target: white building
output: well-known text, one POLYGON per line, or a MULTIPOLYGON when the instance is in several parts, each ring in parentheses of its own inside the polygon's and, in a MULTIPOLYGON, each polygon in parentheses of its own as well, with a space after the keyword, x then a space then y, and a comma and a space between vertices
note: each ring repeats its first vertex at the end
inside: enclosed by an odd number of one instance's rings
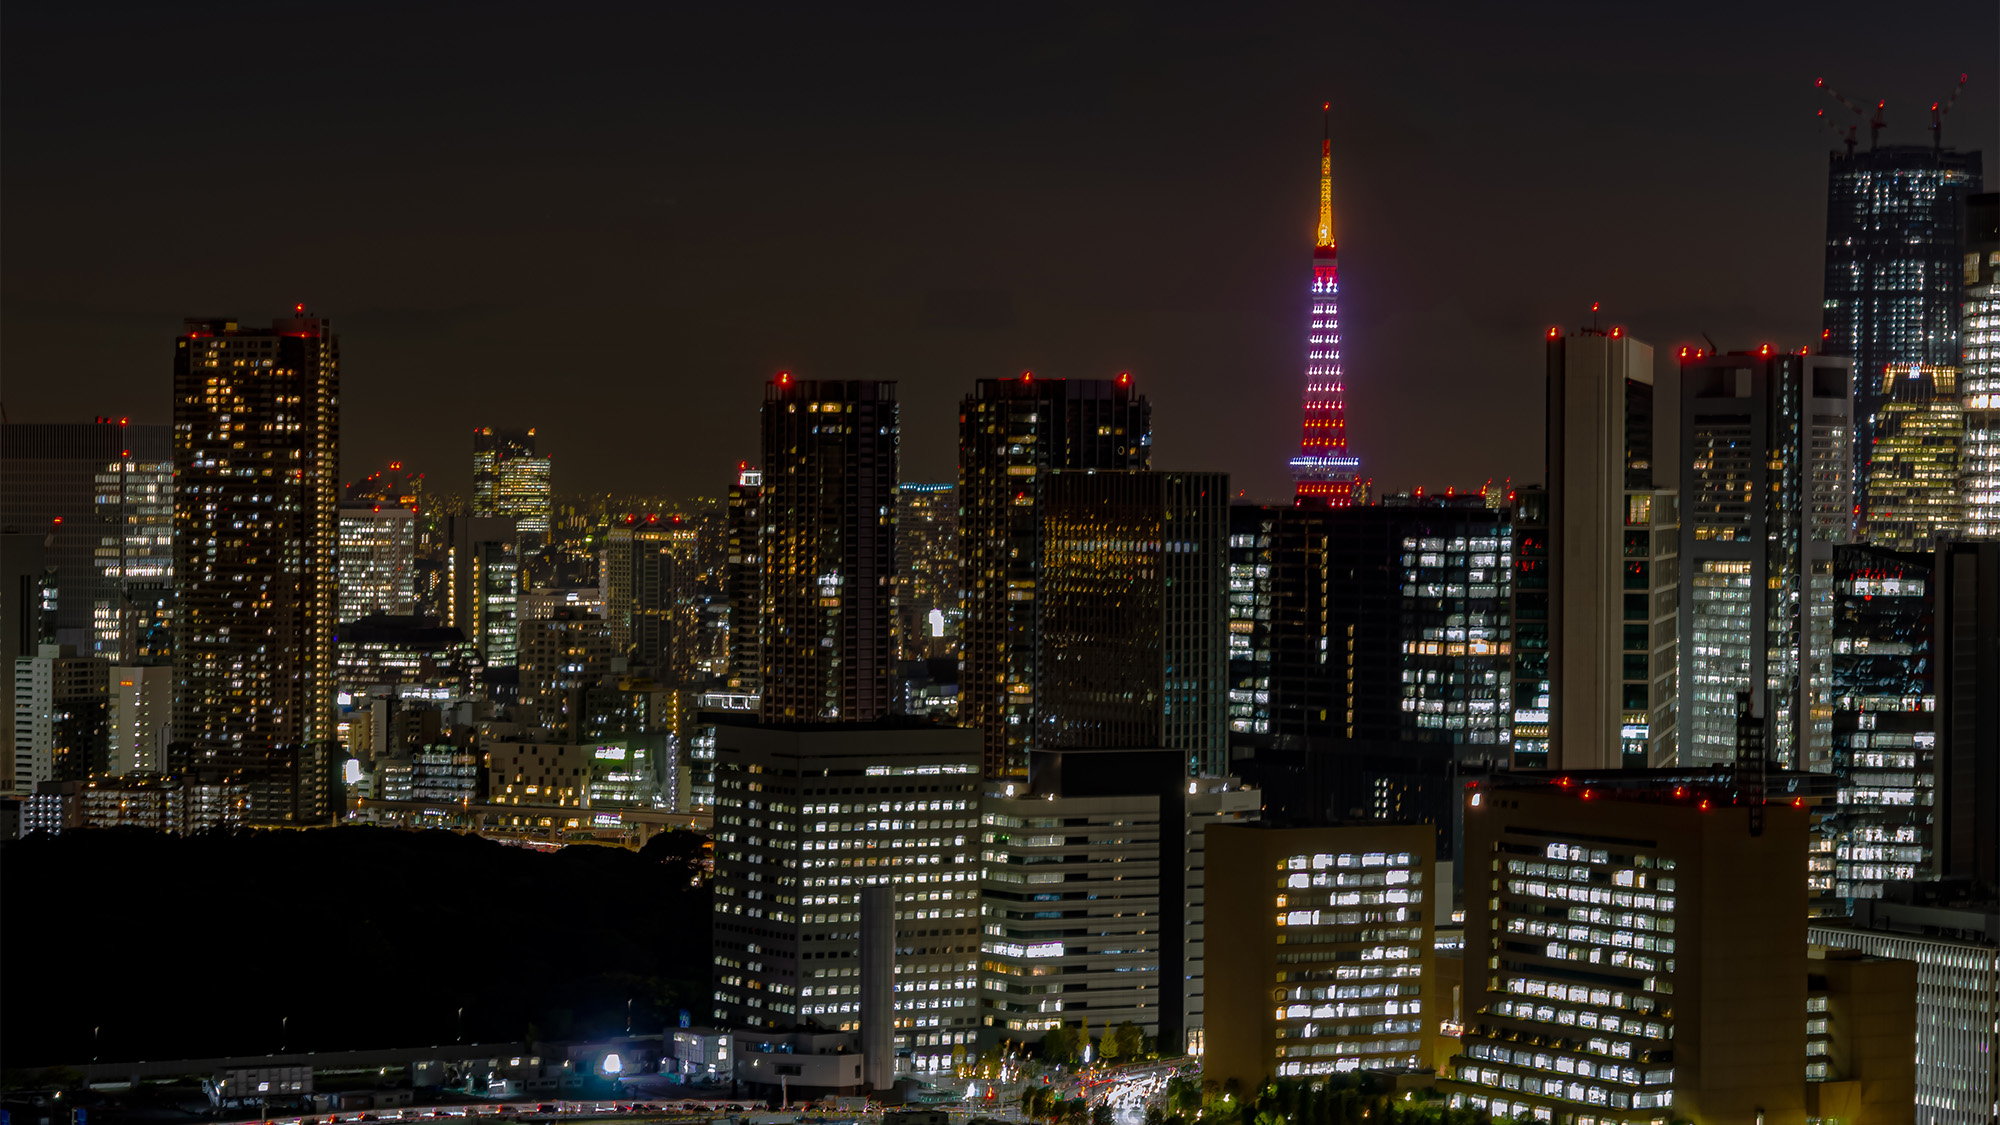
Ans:
POLYGON ((948 1066, 953 1047, 974 1043, 979 1022, 980 866, 978 856, 981 744, 977 730, 902 726, 887 723, 762 727, 722 725, 717 730, 714 852, 715 1020, 752 1029, 857 1030, 860 1026, 860 896, 866 887, 889 886, 895 895, 895 1038, 919 1070, 948 1066))

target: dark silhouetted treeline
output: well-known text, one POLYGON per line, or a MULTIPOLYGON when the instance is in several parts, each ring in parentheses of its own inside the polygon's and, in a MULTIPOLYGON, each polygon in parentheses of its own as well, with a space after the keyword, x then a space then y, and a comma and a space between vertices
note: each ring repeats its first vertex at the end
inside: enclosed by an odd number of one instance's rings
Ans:
POLYGON ((178 838, 128 830, 89 830, 15 842, 0 850, 0 1050, 9 1068, 90 1062, 382 1047, 583 1037, 624 1031, 629 1003, 634 1031, 651 1032, 675 1024, 683 1007, 702 1021, 709 991, 709 891, 689 884, 698 849, 664 838, 641 854, 614 847, 579 846, 543 853, 445 832, 410 832, 355 827, 314 831, 246 832, 178 838))

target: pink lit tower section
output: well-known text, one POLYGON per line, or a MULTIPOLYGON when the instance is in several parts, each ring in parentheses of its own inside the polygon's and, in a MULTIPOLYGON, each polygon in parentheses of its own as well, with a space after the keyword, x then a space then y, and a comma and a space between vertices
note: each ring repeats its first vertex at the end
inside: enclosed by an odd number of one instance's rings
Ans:
POLYGON ((1303 434, 1299 452, 1290 463, 1296 487, 1295 506, 1349 508, 1356 500, 1359 459, 1349 454, 1345 424, 1345 385, 1342 367, 1336 246, 1331 195, 1330 105, 1322 106, 1328 120, 1322 145, 1318 227, 1313 258, 1312 317, 1303 404, 1303 434))

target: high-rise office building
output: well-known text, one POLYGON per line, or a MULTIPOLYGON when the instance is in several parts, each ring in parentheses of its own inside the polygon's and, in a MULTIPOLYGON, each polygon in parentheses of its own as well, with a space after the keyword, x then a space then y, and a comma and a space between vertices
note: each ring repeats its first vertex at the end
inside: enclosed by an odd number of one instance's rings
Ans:
POLYGON ((1204 1076, 1252 1090, 1270 1077, 1306 1078, 1361 1070, 1413 1070, 1423 1067, 1440 1018, 1432 992, 1433 918, 1439 887, 1434 876, 1434 834, 1430 826, 1373 824, 1331 827, 1289 828, 1253 825, 1211 827, 1206 834, 1207 948, 1204 1076))
POLYGON ((1894 551, 1874 544, 1843 544, 1835 548, 1833 771, 1839 779, 1838 802, 1828 821, 1836 835, 1832 896, 1844 899, 1882 898, 1886 884, 1924 879, 1932 869, 1937 764, 1936 585, 1933 554, 1894 551))
POLYGON ((1342 509, 1236 507, 1232 512, 1231 616, 1230 735, 1235 757, 1254 757, 1260 750, 1311 751, 1336 740, 1457 744, 1466 761, 1504 761, 1511 743, 1513 688, 1512 509, 1477 493, 1395 496, 1342 509))
POLYGON ((1893 550, 1924 550, 1941 538, 1956 533, 1962 524, 1961 459, 1965 416, 1957 389, 1958 367, 1914 363, 1881 371, 1873 453, 1862 503, 1864 541, 1893 550))
POLYGON ((960 607, 958 508, 955 486, 947 483, 905 483, 899 487, 898 556, 900 657, 906 661, 956 657, 962 611, 960 607))
POLYGON ((1227 599, 1228 481, 1226 474, 1147 472, 1055 472, 1043 483, 1043 561, 1035 592, 1039 613, 1034 745, 1049 748, 1165 748, 1186 753, 1189 774, 1215 776, 1227 772, 1228 603, 1227 599))
POLYGON ((70 645, 81 654, 116 659, 131 658, 124 602, 128 591, 145 584, 170 581, 173 576, 173 461, 171 428, 163 425, 127 425, 123 420, 102 418, 88 424, 0 424, 0 475, 7 483, 0 495, 0 525, 10 531, 48 537, 51 549, 54 643, 70 645))
POLYGON ((727 497, 727 551, 723 569, 728 612, 727 660, 724 682, 732 692, 755 695, 760 684, 761 653, 758 628, 762 562, 761 529, 762 470, 740 462, 727 497))
POLYGON ((1466 815, 1465 1027, 1447 1091, 1496 1117, 1534 1115, 1545 1120, 1589 1113, 1604 1122, 1650 1122, 1673 1116, 1697 1120, 1805 1119, 1808 995, 1804 869, 1808 813, 1789 804, 1752 804, 1727 788, 1641 780, 1631 786, 1565 777, 1566 785, 1520 782, 1474 788, 1466 815))
POLYGON ((1970 196, 1966 201, 1960 316, 1960 384, 1964 426, 1961 479, 1964 534, 1972 538, 2000 538, 2000 192, 1970 196))
POLYGON ((859 946, 861 895, 869 888, 887 888, 893 896, 895 1038, 922 1070, 948 1065, 954 1047, 975 1044, 980 1016, 980 740, 974 731, 881 723, 784 726, 720 726, 717 740, 714 854, 715 1020, 755 1029, 854 1030, 861 1018, 859 946))
POLYGON ((1883 396, 1881 378, 1887 368, 1907 369, 1912 364, 1955 366, 1959 361, 1964 199, 1981 188, 1981 154, 1920 145, 1872 145, 1867 151, 1830 152, 1823 320, 1824 353, 1853 358, 1854 393, 1852 462, 1856 497, 1866 497, 1883 396))
POLYGON ((411 508, 386 506, 373 503, 343 502, 339 508, 337 557, 339 590, 338 621, 344 623, 374 614, 406 616, 416 613, 416 566, 419 514, 411 508))
POLYGON ((1675 752, 1677 555, 1679 546, 1672 463, 1680 414, 1673 399, 1656 394, 1652 348, 1614 328, 1563 335, 1551 328, 1547 344, 1547 518, 1546 577, 1548 766, 1567 770, 1671 765, 1675 752))
POLYGON ((502 517, 514 520, 525 545, 533 553, 549 545, 554 519, 552 487, 552 458, 536 453, 536 430, 480 428, 473 432, 473 516, 478 517, 502 517))
POLYGON ((1311 282, 1312 314, 1303 404, 1303 436, 1298 454, 1290 462, 1298 506, 1345 507, 1355 502, 1360 460, 1350 453, 1345 425, 1345 383, 1342 354, 1337 253, 1331 198, 1330 106, 1321 155, 1318 221, 1311 282))
POLYGON ((176 345, 174 390, 175 464, 175 574, 180 596, 176 625, 175 767, 239 777, 249 790, 250 823, 314 824, 329 818, 330 767, 335 736, 334 647, 336 626, 339 387, 338 340, 326 319, 310 315, 302 305, 264 330, 230 320, 190 320, 176 345))
POLYGON ((1040 631, 1040 579, 1043 562, 1044 498, 1048 478, 1058 471, 1148 470, 1151 452, 1150 403, 1133 390, 1129 374, 1110 380, 1047 379, 1024 373, 1019 379, 982 379, 960 407, 959 527, 964 618, 961 635, 960 722, 984 731, 988 777, 1026 777, 1029 748, 1036 736, 1040 631))
POLYGON ((895 562, 899 427, 894 381, 797 380, 782 374, 767 383, 762 413, 761 551, 759 628, 761 713, 770 722, 867 722, 889 714, 895 684, 895 562))
POLYGON ((1686 352, 1680 363, 1680 538, 1678 760, 1683 767, 1729 762, 1737 752, 1737 692, 1750 690, 1776 764, 1821 773, 1831 769, 1833 548, 1848 537, 1853 511, 1851 369, 1843 357, 1774 353, 1768 346, 1756 353, 1686 352))

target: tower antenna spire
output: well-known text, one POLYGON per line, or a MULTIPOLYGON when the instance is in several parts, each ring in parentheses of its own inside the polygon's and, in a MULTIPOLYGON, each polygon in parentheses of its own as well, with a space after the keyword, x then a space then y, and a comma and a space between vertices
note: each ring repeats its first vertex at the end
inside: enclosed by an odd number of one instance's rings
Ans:
POLYGON ((1318 229, 1313 257, 1312 310, 1303 411, 1303 428, 1299 454, 1290 461, 1296 488, 1294 503, 1299 506, 1344 508, 1352 505, 1367 486, 1358 479, 1359 461, 1349 452, 1345 424, 1345 385, 1341 359, 1341 331, 1339 322, 1337 252, 1331 205, 1330 101, 1323 103, 1323 131, 1318 229))

